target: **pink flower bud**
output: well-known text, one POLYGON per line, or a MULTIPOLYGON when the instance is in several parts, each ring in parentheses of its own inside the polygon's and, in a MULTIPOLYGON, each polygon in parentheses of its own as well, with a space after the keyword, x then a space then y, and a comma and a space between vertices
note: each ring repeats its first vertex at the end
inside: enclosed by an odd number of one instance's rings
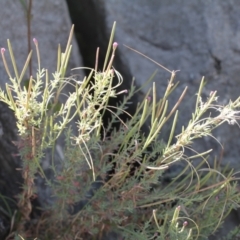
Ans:
POLYGON ((188 223, 186 220, 183 224, 184 228, 185 227, 189 224, 188 223))
POLYGON ((4 54, 5 50, 5 48, 1 48, 1 54, 4 54))
POLYGON ((151 96, 148 96, 147 99, 148 102, 152 101, 151 100, 151 96))
POLYGON ((210 97, 211 96, 215 93, 217 92, 215 91, 211 91, 210 93, 210 97))
POLYGON ((36 38, 33 38, 33 41, 35 45, 38 45, 38 42, 36 38))
POLYGON ((113 49, 115 50, 117 48, 118 44, 119 43, 115 42, 113 44, 113 49))

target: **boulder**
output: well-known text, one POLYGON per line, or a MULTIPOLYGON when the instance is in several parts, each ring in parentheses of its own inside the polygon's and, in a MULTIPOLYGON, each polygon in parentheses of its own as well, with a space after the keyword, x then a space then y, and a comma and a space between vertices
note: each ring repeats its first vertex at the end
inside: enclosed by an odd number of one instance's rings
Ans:
MULTIPOLYGON (((150 1, 138 0, 129 1, 125 0, 119 1, 109 0, 105 2, 105 9, 106 21, 109 29, 111 28, 113 21, 117 22, 116 40, 119 44, 119 50, 124 59, 123 61, 128 67, 139 85, 143 84, 156 69, 158 69, 158 73, 154 80, 156 83, 158 98, 162 96, 170 76, 168 72, 145 58, 125 47, 126 45, 137 50, 161 64, 170 70, 181 70, 177 73, 176 81, 180 81, 179 86, 171 97, 172 105, 177 100, 185 86, 188 86, 188 91, 180 107, 178 127, 176 133, 180 131, 182 125, 186 126, 193 110, 198 89, 202 76, 206 78, 207 84, 203 92, 203 99, 206 99, 211 91, 217 90, 219 98, 218 104, 226 104, 230 99, 234 100, 239 96, 240 50, 239 33, 240 25, 240 6, 234 1, 219 1, 215 0, 208 2, 201 0, 196 2, 184 0, 179 1, 155 0, 150 1)), ((224 145, 222 163, 224 165, 228 164, 236 170, 240 170, 239 157, 240 131, 237 125, 231 126, 227 124, 214 131, 214 135, 224 145)), ((213 148, 212 160, 216 155, 219 159, 223 148, 213 138, 205 137, 196 143, 196 150, 202 151, 213 148)), ((167 128, 166 132, 162 132, 163 139, 169 132, 167 128)))

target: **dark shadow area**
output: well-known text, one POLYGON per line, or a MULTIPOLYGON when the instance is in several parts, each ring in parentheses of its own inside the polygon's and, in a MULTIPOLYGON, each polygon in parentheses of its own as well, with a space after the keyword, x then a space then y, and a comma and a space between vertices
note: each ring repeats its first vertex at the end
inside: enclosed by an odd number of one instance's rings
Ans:
POLYGON ((20 156, 19 158, 18 154, 17 149, 13 142, 17 140, 17 132, 16 128, 15 119, 12 111, 8 107, 5 103, 0 102, 0 123, 1 127, 0 132, 1 132, 0 141, 0 239, 4 239, 9 232, 11 224, 11 219, 14 213, 17 208, 17 196, 20 192, 20 187, 22 183, 22 178, 20 172, 16 170, 21 166, 20 156))
MULTIPOLYGON (((66 0, 68 6, 69 12, 72 22, 75 26, 75 34, 76 38, 80 51, 83 61, 84 66, 94 68, 95 65, 96 51, 98 47, 100 48, 99 61, 99 66, 98 70, 102 70, 110 36, 110 32, 108 32, 107 27, 105 20, 104 2, 102 1, 100 2, 92 0, 77 0, 66 0)), ((118 89, 118 91, 130 89, 132 81, 132 75, 128 67, 124 63, 121 59, 121 53, 117 50, 115 57, 114 63, 114 67, 120 72, 123 78, 123 83, 118 89)), ((138 101, 138 97, 137 95, 132 98, 127 110, 130 114, 134 114, 137 106, 138 101)), ((115 106, 123 100, 124 94, 120 94, 117 98, 109 98, 109 106, 115 106)), ((111 113, 106 110, 103 118, 104 124, 104 128, 106 128, 111 117, 111 113)), ((120 116, 124 121, 128 118, 127 114, 123 114, 120 116)), ((120 127, 116 123, 114 127, 120 127)), ((148 131, 144 127, 143 132, 148 131)), ((90 73, 86 70, 86 74, 90 73)))

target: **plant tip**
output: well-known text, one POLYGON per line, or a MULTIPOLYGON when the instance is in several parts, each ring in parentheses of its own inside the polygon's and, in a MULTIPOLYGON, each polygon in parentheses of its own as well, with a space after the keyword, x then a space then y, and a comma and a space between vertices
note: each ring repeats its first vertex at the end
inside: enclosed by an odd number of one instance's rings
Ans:
POLYGON ((37 39, 35 38, 33 38, 33 41, 36 46, 38 43, 37 39))
POLYGON ((186 221, 184 221, 183 225, 185 228, 188 224, 188 222, 186 221))
POLYGON ((110 72, 111 76, 114 76, 114 69, 111 69, 110 72))
POLYGON ((118 44, 119 43, 115 42, 113 44, 113 49, 115 50, 117 48, 118 44))
POLYGON ((4 54, 5 50, 5 48, 1 48, 1 53, 4 54))
POLYGON ((211 91, 209 95, 211 96, 217 91, 211 91))

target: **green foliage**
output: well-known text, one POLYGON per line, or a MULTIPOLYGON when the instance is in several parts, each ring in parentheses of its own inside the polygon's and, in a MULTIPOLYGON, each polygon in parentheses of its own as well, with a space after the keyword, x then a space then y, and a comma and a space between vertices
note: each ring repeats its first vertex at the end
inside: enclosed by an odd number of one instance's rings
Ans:
POLYGON ((184 155, 184 148, 190 147, 194 140, 211 134, 212 130, 224 123, 235 124, 239 113, 240 98, 224 106, 217 105, 216 92, 212 92, 206 100, 202 99, 201 94, 204 84, 202 79, 196 101, 196 108, 189 123, 176 138, 176 143, 172 144, 178 115, 177 109, 183 98, 187 88, 183 92, 179 99, 172 109, 168 110, 168 98, 178 84, 173 83, 176 72, 172 72, 163 99, 157 100, 155 83, 132 117, 129 113, 129 120, 125 122, 121 119, 121 113, 126 112, 130 99, 137 91, 134 86, 126 92, 117 93, 117 88, 123 81, 121 75, 112 66, 117 45, 113 44, 114 26, 110 40, 103 71, 98 73, 97 67, 91 71, 90 75, 81 81, 65 77, 67 65, 71 50, 72 28, 66 50, 62 53, 59 46, 56 72, 52 74, 53 79, 49 79, 48 70, 41 68, 38 42, 34 39, 39 67, 35 77, 31 76, 27 83, 22 81, 33 52, 30 52, 22 71, 19 73, 9 40, 8 47, 14 71, 14 77, 11 73, 2 48, 1 52, 4 64, 11 83, 6 85, 6 92, 0 89, 0 99, 8 105, 15 113, 19 134, 18 148, 23 162, 21 171, 24 179, 23 190, 17 201, 21 218, 16 224, 16 237, 23 238, 30 231, 25 224, 31 222, 30 215, 32 210, 31 199, 37 193, 34 183, 37 174, 41 175, 52 189, 56 200, 49 210, 43 212, 36 225, 31 224, 31 235, 40 239, 98 239, 107 232, 114 231, 129 239, 203 239, 218 229, 232 208, 236 208, 240 199, 236 186, 237 179, 232 171, 221 170, 216 163, 212 169, 207 160, 209 150, 189 156, 184 155), (56 141, 64 134, 65 136, 64 162, 58 162, 59 166, 53 161, 51 167, 55 179, 47 179, 42 166, 45 150, 54 148, 56 141), (164 182, 165 171, 177 162, 185 162, 185 168, 168 183, 164 182), (160 132, 169 121, 173 117, 172 127, 168 141, 164 143, 161 139, 160 132), (117 107, 107 105, 110 98, 115 97, 119 94, 125 94, 124 101, 117 107), (65 102, 60 102, 60 97, 68 83, 75 87, 75 91, 68 94, 65 102), (110 111, 112 115, 108 128, 103 131, 102 116, 105 111, 110 111), (149 134, 143 134, 141 129, 150 120, 149 134), (194 160, 202 157, 202 162, 198 165, 194 164, 194 160), (204 117, 210 110, 218 114, 204 117), (117 121, 120 125, 119 130, 112 127, 117 121), (74 123, 79 131, 72 131, 74 123), (152 91, 153 99, 149 99, 149 92, 152 91), (111 131, 110 135, 103 134, 111 131))

